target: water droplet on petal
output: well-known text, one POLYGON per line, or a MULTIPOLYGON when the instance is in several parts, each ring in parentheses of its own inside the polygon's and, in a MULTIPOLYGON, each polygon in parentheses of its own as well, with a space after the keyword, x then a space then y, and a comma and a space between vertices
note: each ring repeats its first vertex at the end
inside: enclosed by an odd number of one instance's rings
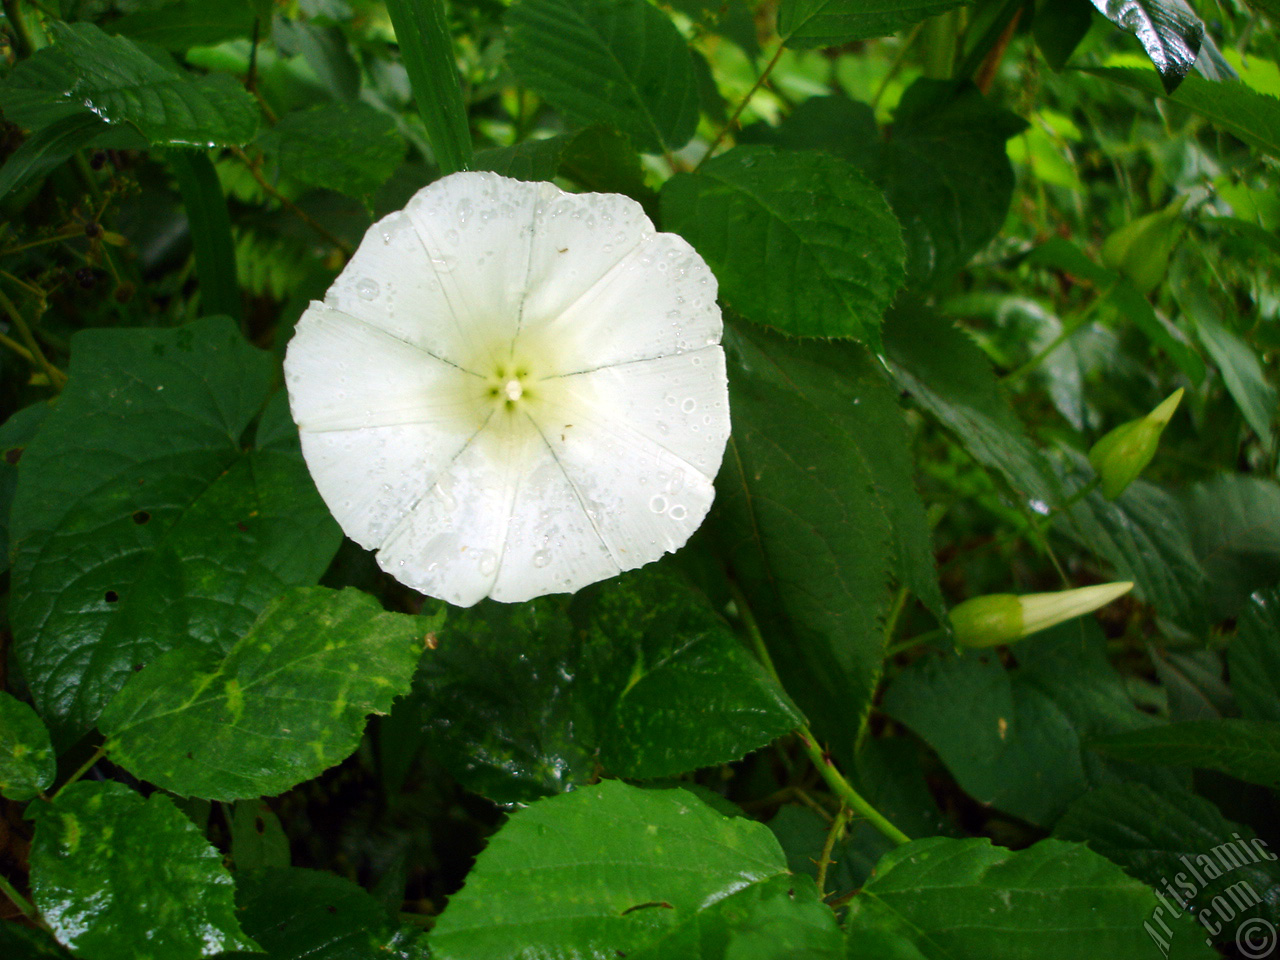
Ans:
POLYGON ((656 514, 660 515, 666 512, 668 504, 667 499, 663 496, 657 495, 652 497, 649 503, 650 509, 656 514))
POLYGON ((368 278, 363 278, 356 285, 356 292, 361 299, 368 301, 374 300, 378 295, 380 290, 379 285, 376 281, 368 278))
POLYGON ((483 550, 477 555, 478 567, 480 573, 484 576, 492 575, 496 571, 497 565, 497 556, 493 551, 487 550, 483 550))
POLYGON ((687 414, 693 413, 697 406, 697 401, 693 398, 686 398, 681 404, 681 410, 687 414))
POLYGON ((544 568, 550 563, 551 557, 549 551, 544 549, 536 552, 533 556, 533 563, 536 568, 544 568))
POLYGON ((686 507, 676 504, 669 509, 668 514, 673 520, 683 520, 687 515, 686 507))

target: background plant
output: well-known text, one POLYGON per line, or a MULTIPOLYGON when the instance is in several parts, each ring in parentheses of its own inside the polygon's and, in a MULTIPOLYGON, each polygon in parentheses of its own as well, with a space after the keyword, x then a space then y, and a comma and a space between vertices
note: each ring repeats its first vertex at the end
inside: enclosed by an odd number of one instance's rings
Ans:
POLYGON ((888 0, 871 10, 856 0, 526 0, 440 4, 421 0, 5 0, 0 253, 0 573, 5 583, 0 740, 0 882, 4 957, 183 958, 260 951, 272 956, 1027 957, 1260 956, 1241 924, 1280 921, 1280 868, 1264 858, 1194 884, 1201 924, 1173 917, 1165 880, 1233 838, 1275 844, 1280 763, 1280 497, 1275 478, 1280 94, 1274 1, 1136 0, 1119 6, 1075 0, 888 0), (719 278, 734 427, 711 518, 680 554, 575 595, 462 610, 421 602, 340 535, 307 477, 280 383, 280 357, 305 303, 321 296, 369 225, 440 174, 468 168, 628 195, 697 248, 719 278), (948 607, 980 595, 1050 591, 1128 580, 1134 592, 1101 612, 1009 645, 963 651, 949 631, 948 607))

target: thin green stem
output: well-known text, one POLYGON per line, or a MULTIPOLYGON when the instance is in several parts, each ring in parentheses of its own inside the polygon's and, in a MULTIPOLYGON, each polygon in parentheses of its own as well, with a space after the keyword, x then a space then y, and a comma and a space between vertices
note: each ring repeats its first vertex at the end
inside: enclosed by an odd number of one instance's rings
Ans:
POLYGON ((1018 380, 1034 370, 1046 359, 1090 320, 1099 305, 1109 297, 1116 284, 1111 284, 1085 305, 1075 317, 1064 323, 1060 334, 1022 365, 1000 379, 1005 382, 1018 380))
POLYGON ((906 61, 906 57, 921 34, 925 20, 915 25, 901 44, 894 57, 888 70, 878 86, 870 102, 870 106, 874 114, 878 107, 879 103, 888 86, 901 70, 906 61))
MULTIPOLYGON (((822 778, 841 802, 865 818, 888 839, 897 844, 910 843, 910 838, 889 821, 856 791, 821 749, 807 725, 802 725, 794 731, 801 741, 807 754, 822 778)), ((745 595, 737 584, 730 580, 731 592, 754 651, 763 666, 780 688, 785 689, 769 655, 763 636, 751 611, 745 595)))
POLYGON ((945 630, 937 628, 904 640, 887 648, 884 655, 885 660, 891 659, 897 655, 929 642, 937 637, 945 635, 945 630))
POLYGON ((824 843, 817 866, 816 882, 821 896, 825 898, 826 894, 826 882, 828 870, 832 862, 831 854, 835 844, 843 833, 848 822, 849 816, 849 808, 842 805, 839 812, 832 822, 824 843))
POLYGON ((55 803, 60 794, 69 786, 79 780, 97 764, 107 753, 107 745, 104 741, 95 751, 86 762, 74 772, 66 782, 61 785, 52 798, 55 803))
POLYGON ((0 334, 0 345, 8 348, 34 367, 39 367, 34 357, 27 348, 3 334, 0 334))
POLYGON ((4 876, 0 873, 0 893, 4 894, 22 914, 28 920, 42 927, 48 928, 40 918, 36 908, 26 898, 22 897, 4 876))
POLYGON ((327 242, 343 253, 347 258, 351 257, 354 251, 350 244, 336 236, 280 192, 265 178, 256 164, 239 147, 232 147, 232 153, 244 163, 251 175, 263 190, 306 224, 327 242))
POLYGON ((732 115, 721 129, 698 164, 694 168, 695 173, 705 161, 712 156, 724 138, 736 124, 740 116, 748 104, 767 79, 772 71, 779 61, 785 47, 780 43, 777 49, 750 89, 737 106, 732 115))
POLYGON ((0 289, 0 306, 10 318, 36 362, 48 378, 50 386, 56 391, 60 392, 67 382, 67 375, 51 364, 43 353, 25 319, 9 297, 0 289))
POLYGON ((3 9, 6 17, 12 29, 15 55, 18 60, 26 59, 34 52, 35 47, 31 33, 27 25, 18 0, 3 0, 3 9))

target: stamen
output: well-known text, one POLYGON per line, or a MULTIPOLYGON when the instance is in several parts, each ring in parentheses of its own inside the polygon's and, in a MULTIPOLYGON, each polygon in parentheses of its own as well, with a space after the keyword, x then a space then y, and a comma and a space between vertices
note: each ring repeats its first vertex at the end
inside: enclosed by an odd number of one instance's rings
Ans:
POLYGON ((516 379, 512 379, 507 382, 505 386, 505 393, 509 400, 516 401, 520 399, 523 394, 523 388, 520 382, 516 379))

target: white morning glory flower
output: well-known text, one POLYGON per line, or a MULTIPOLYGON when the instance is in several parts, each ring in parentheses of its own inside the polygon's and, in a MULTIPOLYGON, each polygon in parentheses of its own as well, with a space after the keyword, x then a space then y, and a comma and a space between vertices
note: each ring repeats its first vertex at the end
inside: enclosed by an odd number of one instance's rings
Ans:
POLYGON ((286 353, 285 376, 304 455, 319 491, 349 538, 376 552, 379 564, 404 584, 463 607, 489 596, 508 603, 579 588, 654 560, 682 546, 706 516, 729 430, 727 387, 715 277, 686 240, 656 231, 637 203, 617 194, 567 194, 550 184, 522 182, 487 173, 457 173, 418 191, 406 208, 375 223, 323 301, 307 308, 286 353))

